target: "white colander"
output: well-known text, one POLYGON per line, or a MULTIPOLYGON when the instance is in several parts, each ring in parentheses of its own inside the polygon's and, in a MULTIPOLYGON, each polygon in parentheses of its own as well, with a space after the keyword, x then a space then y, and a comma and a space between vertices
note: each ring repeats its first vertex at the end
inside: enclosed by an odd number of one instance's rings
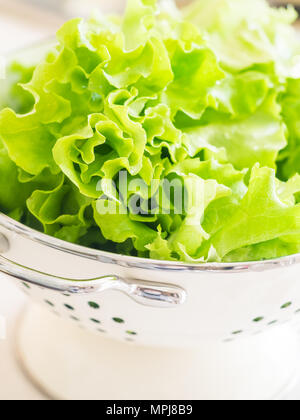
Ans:
POLYGON ((202 340, 213 340, 219 342, 225 342, 253 335, 300 316, 300 255, 275 260, 253 263, 189 265, 179 263, 148 260, 131 257, 126 257, 94 250, 67 243, 36 232, 12 220, 4 215, 0 215, 0 251, 0 271, 18 280, 21 287, 33 299, 46 306, 62 318, 69 318, 81 326, 100 334, 105 333, 112 337, 122 340, 133 340, 142 345, 177 347, 201 346, 202 340))

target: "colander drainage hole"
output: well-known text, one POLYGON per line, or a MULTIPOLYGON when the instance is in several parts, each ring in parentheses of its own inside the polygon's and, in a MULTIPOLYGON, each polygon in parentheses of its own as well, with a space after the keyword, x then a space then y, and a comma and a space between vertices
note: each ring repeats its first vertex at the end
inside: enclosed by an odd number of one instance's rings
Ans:
POLYGON ((75 309, 71 306, 67 304, 64 304, 65 308, 67 308, 69 310, 74 311, 75 309))
POLYGON ((117 323, 122 324, 126 322, 122 319, 117 317, 115 317, 111 319, 113 320, 113 321, 117 323))
POLYGON ((291 305, 292 307, 292 302, 288 302, 284 304, 281 306, 281 309, 286 309, 290 307, 291 305))
POLYGON ((232 335, 240 335, 244 332, 241 330, 237 331, 232 332, 232 335))
POLYGON ((258 317, 252 320, 254 321, 252 322, 257 323, 262 322, 264 319, 264 317, 258 317))
POLYGON ((132 331, 126 331, 126 335, 127 334, 131 336, 135 336, 138 334, 136 332, 132 331))
POLYGON ((93 323, 100 324, 101 324, 101 321, 100 321, 96 319, 92 318, 90 319, 93 323))
POLYGON ((98 305, 96 302, 88 302, 88 305, 93 309, 100 309, 99 303, 98 305))

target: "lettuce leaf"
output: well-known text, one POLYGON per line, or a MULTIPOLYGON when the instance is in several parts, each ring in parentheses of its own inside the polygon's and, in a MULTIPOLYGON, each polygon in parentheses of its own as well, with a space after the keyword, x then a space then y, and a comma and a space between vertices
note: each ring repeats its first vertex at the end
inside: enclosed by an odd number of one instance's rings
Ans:
POLYGON ((184 17, 195 24, 207 33, 208 43, 217 56, 224 67, 231 70, 238 71, 258 65, 269 63, 274 63, 279 73, 286 74, 295 55, 299 54, 299 44, 296 33, 291 24, 297 19, 297 14, 292 7, 276 9, 269 7, 266 0, 255 0, 251 2, 244 0, 212 0, 208 2, 200 0, 193 3, 184 10, 184 17))
MULTIPOLYGON (((196 263, 246 261, 275 258, 300 252, 300 42, 292 24, 297 16, 293 7, 273 9, 263 0, 197 0, 180 11, 173 1, 128 0, 124 16, 107 17, 96 13, 89 20, 73 19, 59 28, 56 44, 37 52, 32 60, 17 57, 7 67, 7 79, 0 84, 0 211, 34 228, 61 239, 94 248, 127 255, 196 263)), ((29 58, 35 54, 28 50, 29 58)))
POLYGON ((204 149, 208 150, 212 156, 220 156, 220 152, 223 151, 223 155, 220 159, 232 163, 237 169, 250 168, 257 163, 268 167, 275 168, 277 157, 280 150, 284 149, 287 144, 285 133, 285 127, 281 119, 280 112, 281 110, 276 101, 276 95, 272 93, 266 99, 264 103, 256 111, 245 117, 240 116, 236 119, 221 118, 219 122, 215 115, 207 115, 207 124, 203 125, 184 128, 184 132, 187 134, 186 145, 190 156, 194 156, 204 149))
POLYGON ((248 191, 241 203, 240 207, 231 218, 227 219, 227 224, 212 236, 211 243, 216 250, 218 255, 222 258, 236 249, 269 241, 289 235, 299 235, 300 231, 300 205, 289 205, 281 199, 276 186, 276 182, 275 173, 272 169, 255 166, 252 171, 248 191))

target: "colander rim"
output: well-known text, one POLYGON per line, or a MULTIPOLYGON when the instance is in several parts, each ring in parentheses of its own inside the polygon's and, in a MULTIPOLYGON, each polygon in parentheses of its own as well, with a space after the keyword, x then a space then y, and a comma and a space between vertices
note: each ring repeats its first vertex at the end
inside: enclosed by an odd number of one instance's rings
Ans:
POLYGON ((129 268, 137 268, 147 270, 161 271, 182 272, 216 273, 217 272, 223 273, 242 272, 259 272, 273 269, 286 267, 300 263, 300 253, 275 259, 250 262, 224 263, 188 263, 176 261, 158 260, 123 255, 110 252, 93 249, 59 239, 33 229, 19 222, 0 212, 0 226, 15 234, 26 238, 39 244, 53 249, 80 257, 98 261, 105 264, 109 264, 129 268))

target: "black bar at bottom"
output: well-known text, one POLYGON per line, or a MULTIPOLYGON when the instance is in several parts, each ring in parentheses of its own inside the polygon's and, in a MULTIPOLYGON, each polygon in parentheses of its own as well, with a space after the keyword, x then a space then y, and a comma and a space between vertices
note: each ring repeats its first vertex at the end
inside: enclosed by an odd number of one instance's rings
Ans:
POLYGON ((202 408, 200 412, 200 406, 199 401, 156 401, 99 401, 97 408, 97 415, 102 416, 109 419, 116 416, 121 417, 126 417, 132 419, 152 418, 161 417, 165 418, 184 417, 192 418, 195 416, 199 417, 203 412, 202 408))

